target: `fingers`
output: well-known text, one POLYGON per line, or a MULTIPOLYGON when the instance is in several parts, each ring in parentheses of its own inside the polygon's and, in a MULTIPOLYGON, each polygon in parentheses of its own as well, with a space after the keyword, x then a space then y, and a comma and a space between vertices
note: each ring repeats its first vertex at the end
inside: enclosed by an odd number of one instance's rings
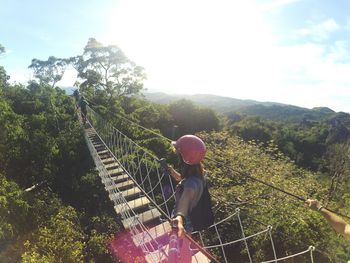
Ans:
POLYGON ((183 238, 185 233, 185 231, 184 227, 182 223, 178 221, 177 227, 178 229, 178 236, 179 238, 183 238))
POLYGON ((179 238, 183 238, 184 236, 184 229, 183 228, 179 228, 178 231, 178 236, 179 238))
POLYGON ((305 204, 309 204, 307 205, 313 204, 319 201, 316 199, 307 199, 305 202, 305 204))
POLYGON ((305 202, 306 206, 307 206, 312 209, 315 210, 319 210, 317 209, 321 206, 319 201, 316 199, 307 199, 305 202))
POLYGON ((181 221, 176 218, 173 218, 171 221, 173 227, 176 228, 177 228, 177 234, 179 238, 183 238, 185 235, 185 230, 183 225, 181 221))
POLYGON ((305 202, 305 205, 308 206, 310 205, 312 200, 311 199, 307 199, 305 202))

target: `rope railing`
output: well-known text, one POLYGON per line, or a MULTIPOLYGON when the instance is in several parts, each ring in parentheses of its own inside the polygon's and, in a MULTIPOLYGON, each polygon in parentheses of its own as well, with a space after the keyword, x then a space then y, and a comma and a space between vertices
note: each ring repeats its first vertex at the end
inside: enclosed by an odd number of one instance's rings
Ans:
MULTIPOLYGON (((217 236, 218 244, 208 245, 204 245, 204 248, 209 249, 219 248, 225 261, 228 262, 226 255, 225 248, 234 244, 241 242, 244 242, 245 250, 247 254, 249 262, 251 263, 253 262, 251 254, 247 241, 248 240, 257 236, 268 233, 274 257, 274 259, 277 259, 275 251, 275 248, 271 233, 273 227, 268 226, 263 230, 248 236, 245 235, 245 231, 240 215, 240 209, 236 208, 235 212, 224 219, 220 221, 215 223, 207 229, 209 230, 213 228, 217 236), (229 241, 224 243, 222 239, 218 229, 222 224, 229 220, 233 220, 238 222, 239 227, 242 237, 238 239, 229 241)), ((202 244, 204 244, 203 237, 203 233, 196 231, 191 234, 199 234, 202 244)))
MULTIPOLYGON (((103 143, 111 152, 116 161, 142 191, 142 195, 147 196, 152 202, 151 206, 156 206, 164 217, 168 219, 171 218, 172 208, 174 204, 174 193, 175 189, 171 178, 162 172, 159 165, 159 158, 149 151, 138 144, 119 130, 106 121, 97 113, 88 106, 88 120, 91 125, 103 143)), ((277 257, 272 235, 272 227, 269 226, 258 233, 247 235, 242 221, 240 215, 240 210, 236 209, 234 213, 208 227, 208 231, 215 231, 214 236, 210 239, 219 241, 215 244, 209 244, 203 237, 206 231, 191 233, 194 235, 198 235, 204 249, 219 249, 221 256, 221 262, 229 262, 226 252, 226 248, 240 242, 244 243, 244 250, 250 263, 253 262, 254 257, 247 241, 250 239, 260 235, 265 234, 271 244, 271 255, 273 255, 273 259, 263 263, 273 262, 277 262, 288 258, 297 257, 310 251, 311 255, 311 262, 313 262, 312 249, 282 258, 277 257), (230 224, 229 221, 234 219, 238 222, 241 238, 234 240, 225 240, 220 233, 220 227, 230 224)), ((113 199, 118 204, 124 204, 126 208, 121 211, 123 219, 137 219, 136 213, 131 210, 127 205, 127 201, 123 199, 120 192, 114 189, 114 181, 109 175, 101 160, 98 160, 96 166, 102 166, 101 171, 105 185, 111 185, 113 199)), ((143 245, 142 238, 139 242, 144 253, 158 257, 160 253, 154 253, 161 250, 162 245, 153 240, 156 245, 150 246, 151 242, 143 245)), ((148 231, 146 227, 139 220, 135 220, 131 225, 131 231, 134 236, 143 237, 148 234, 139 235, 148 231)), ((99 158, 96 151, 92 145, 90 151, 95 152, 97 160, 99 158)))
POLYGON ((150 196, 154 202, 163 204, 161 213, 162 212, 169 217, 171 217, 172 206, 175 200, 174 196, 170 199, 165 195, 164 186, 170 187, 172 194, 174 191, 173 184, 170 177, 164 175, 160 170, 159 159, 132 140, 120 131, 104 121, 95 111, 88 107, 88 115, 89 120, 94 127, 101 138, 106 143, 106 147, 110 149, 118 162, 124 168, 127 173, 144 191, 146 195, 150 196))
MULTIPOLYGON (((139 234, 147 235, 152 238, 148 231, 147 227, 141 222, 134 211, 129 207, 128 203, 123 196, 119 190, 115 187, 111 187, 108 191, 115 205, 123 205, 124 207, 120 212, 121 218, 124 220, 128 219, 133 218, 130 224, 130 229, 134 237, 142 236, 139 234)), ((99 171, 99 175, 106 188, 110 186, 116 186, 114 181, 109 174, 98 154, 96 150, 90 141, 84 133, 84 135, 90 152, 93 158, 95 165, 99 171)), ((159 262, 159 253, 154 253, 154 251, 158 251, 162 248, 161 244, 157 244, 155 247, 152 243, 145 245, 142 240, 138 240, 139 244, 141 245, 142 251, 150 255, 150 257, 155 263, 159 262)))

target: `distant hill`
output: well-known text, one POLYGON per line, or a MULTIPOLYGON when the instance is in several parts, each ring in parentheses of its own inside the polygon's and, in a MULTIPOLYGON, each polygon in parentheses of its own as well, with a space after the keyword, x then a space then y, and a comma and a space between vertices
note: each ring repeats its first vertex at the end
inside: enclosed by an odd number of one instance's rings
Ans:
POLYGON ((249 106, 258 105, 270 106, 273 105, 283 105, 283 104, 271 102, 260 102, 252 100, 244 100, 227 97, 214 95, 205 94, 183 95, 171 95, 164 93, 160 92, 148 93, 148 92, 143 94, 146 99, 157 103, 164 104, 175 101, 181 99, 186 99, 190 100, 196 104, 202 106, 206 106, 212 108, 217 111, 221 113, 229 112, 249 106))
POLYGON ((278 121, 300 122, 306 120, 314 121, 327 119, 333 116, 336 112, 331 109, 326 107, 318 107, 311 109, 285 104, 272 102, 262 102, 251 100, 244 100, 227 97, 206 94, 184 95, 170 95, 165 93, 158 92, 154 93, 144 93, 145 98, 156 103, 165 104, 181 99, 186 99, 190 100, 197 105, 209 107, 219 112, 229 116, 236 113, 252 116, 256 116, 267 119, 278 121))
POLYGON ((262 118, 278 121, 301 122, 306 120, 311 121, 323 121, 331 117, 335 114, 335 111, 328 108, 317 108, 309 109, 295 106, 291 105, 271 105, 267 106, 262 104, 258 104, 256 105, 248 106, 238 109, 237 112, 243 114, 253 116, 258 116, 262 118))
POLYGON ((75 90, 78 88, 74 87, 59 87, 64 90, 65 90, 66 94, 68 95, 72 95, 74 91, 75 90))

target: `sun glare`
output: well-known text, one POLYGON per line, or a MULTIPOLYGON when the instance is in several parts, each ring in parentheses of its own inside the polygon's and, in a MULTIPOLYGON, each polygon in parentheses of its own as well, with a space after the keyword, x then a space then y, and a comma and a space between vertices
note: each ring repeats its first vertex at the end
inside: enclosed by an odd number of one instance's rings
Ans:
POLYGON ((240 98, 249 97, 251 93, 259 93, 261 89, 261 84, 266 83, 271 86, 275 82, 274 65, 272 55, 273 38, 253 1, 167 1, 159 0, 143 1, 120 1, 111 14, 109 34, 102 41, 119 45, 132 60, 145 67, 148 77, 146 84, 147 88, 176 93, 213 93, 219 86, 223 95, 240 98))

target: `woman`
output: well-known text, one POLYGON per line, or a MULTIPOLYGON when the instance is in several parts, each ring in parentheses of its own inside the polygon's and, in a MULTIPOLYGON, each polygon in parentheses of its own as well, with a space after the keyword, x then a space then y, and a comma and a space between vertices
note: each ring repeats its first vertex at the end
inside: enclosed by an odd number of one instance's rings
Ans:
POLYGON ((184 237, 184 231, 190 233, 194 230, 203 230, 199 228, 208 227, 213 222, 213 216, 211 210, 210 198, 205 181, 205 175, 206 173, 201 162, 205 156, 206 150, 205 144, 199 137, 192 135, 184 135, 175 142, 172 143, 179 155, 180 167, 181 171, 180 173, 169 167, 171 175, 178 183, 175 196, 176 201, 175 204, 173 221, 176 225, 178 229, 178 237, 184 237), (204 216, 200 214, 204 212, 204 216))
POLYGON ((81 115, 83 122, 84 126, 86 124, 87 118, 87 108, 88 104, 84 97, 85 96, 81 96, 81 98, 79 104, 81 111, 81 115))

